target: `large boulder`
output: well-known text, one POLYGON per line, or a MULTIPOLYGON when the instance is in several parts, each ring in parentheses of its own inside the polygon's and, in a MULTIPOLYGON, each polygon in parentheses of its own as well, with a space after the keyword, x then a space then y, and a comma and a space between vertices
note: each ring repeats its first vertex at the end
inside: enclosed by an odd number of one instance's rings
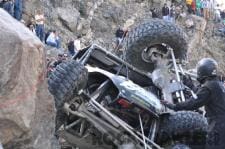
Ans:
POLYGON ((59 20, 61 21, 62 25, 68 29, 72 32, 76 32, 77 28, 77 25, 80 18, 80 14, 77 9, 73 8, 74 9, 70 8, 71 9, 65 8, 57 8, 58 16, 59 20), (68 15, 71 14, 73 15, 68 15))
POLYGON ((100 33, 105 32, 106 32, 110 29, 107 23, 102 19, 97 18, 93 18, 90 26, 92 30, 94 30, 96 32, 102 32, 100 33))
POLYGON ((3 145, 5 149, 9 148, 24 149, 28 148, 47 149, 53 148, 54 136, 53 138, 54 130, 54 100, 48 91, 45 76, 45 54, 43 46, 39 39, 22 24, 14 19, 2 9, 0 9, 0 54, 0 126, 0 141, 3 145))

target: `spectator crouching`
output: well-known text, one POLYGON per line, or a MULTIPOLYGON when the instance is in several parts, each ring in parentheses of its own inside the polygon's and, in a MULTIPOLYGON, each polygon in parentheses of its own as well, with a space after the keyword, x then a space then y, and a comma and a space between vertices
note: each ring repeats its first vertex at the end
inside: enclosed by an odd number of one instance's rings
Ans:
POLYGON ((53 30, 49 35, 46 41, 46 44, 50 46, 54 47, 58 49, 60 48, 60 39, 56 31, 57 30, 53 30))

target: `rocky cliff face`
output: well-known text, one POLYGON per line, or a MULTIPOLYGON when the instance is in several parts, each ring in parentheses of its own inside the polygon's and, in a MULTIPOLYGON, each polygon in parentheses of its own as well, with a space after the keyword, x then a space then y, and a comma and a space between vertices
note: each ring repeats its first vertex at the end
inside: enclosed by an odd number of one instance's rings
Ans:
POLYGON ((188 59, 189 65, 188 63, 188 68, 193 68, 200 59, 206 57, 211 57, 215 59, 218 62, 220 75, 225 75, 225 63, 224 59, 225 53, 225 39, 224 37, 216 36, 214 34, 215 24, 212 22, 206 22, 206 20, 200 17, 194 16, 188 16, 192 18, 193 18, 195 26, 193 30, 186 30, 189 36, 189 42, 188 59))
POLYGON ((48 149, 52 148, 52 141, 54 137, 54 101, 47 89, 47 84, 45 80, 45 58, 44 47, 37 37, 36 37, 21 23, 17 21, 0 8, 0 30, 1 34, 0 39, 0 53, 1 51, 0 60, 0 141, 3 145, 5 149, 10 149, 15 148, 19 149, 32 148, 42 149, 44 148, 48 149))
POLYGON ((146 19, 151 17, 150 11, 150 7, 153 3, 156 7, 162 5, 163 1, 155 1, 133 0, 109 0, 64 0, 63 1, 57 0, 52 0, 48 1, 42 0, 25 1, 25 11, 27 15, 24 15, 26 20, 35 13, 34 11, 39 8, 43 9, 47 18, 47 29, 54 29, 59 30, 63 38, 64 42, 71 38, 75 37, 76 35, 81 34, 83 38, 83 43, 87 45, 93 42, 100 43, 107 47, 111 47, 111 44, 113 40, 115 30, 120 26, 126 25, 126 22, 136 22, 144 18, 146 19))
MULTIPOLYGON (((145 19, 151 18, 150 9, 154 7, 159 9, 160 12, 163 4, 169 1, 163 0, 48 0, 50 1, 42 0, 26 0, 25 3, 25 11, 27 15, 23 15, 27 20, 29 16, 34 14, 35 9, 39 8, 43 9, 47 18, 47 29, 55 29, 60 31, 63 42, 65 48, 65 43, 70 39, 75 37, 76 35, 81 34, 82 36, 82 42, 83 46, 93 43, 101 44, 103 46, 111 50, 114 37, 115 30, 120 26, 129 26, 135 24, 137 24, 145 19)), ((190 57, 190 65, 193 66, 201 57, 210 56, 215 58, 222 63, 224 60, 220 58, 224 56, 224 50, 223 44, 216 44, 219 43, 224 43, 224 39, 212 37, 210 31, 210 24, 201 26, 198 26, 202 21, 195 18, 196 25, 193 33, 189 33, 191 49, 191 55, 197 55, 190 57), (200 36, 195 34, 198 34, 199 29, 202 30, 202 34, 200 36), (203 40, 199 44, 195 42, 194 43, 191 41, 200 41, 203 40), (219 53, 220 57, 215 53, 219 53), (195 40, 192 40, 194 36, 195 40)), ((220 68, 225 72, 224 65, 220 68)), ((186 30, 184 26, 182 27, 186 30)), ((181 26, 185 24, 181 24, 181 26)))

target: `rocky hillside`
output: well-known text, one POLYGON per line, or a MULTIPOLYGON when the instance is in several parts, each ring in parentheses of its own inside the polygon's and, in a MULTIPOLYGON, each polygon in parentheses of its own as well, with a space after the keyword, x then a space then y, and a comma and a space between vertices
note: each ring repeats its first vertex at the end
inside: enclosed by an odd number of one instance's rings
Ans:
POLYGON ((96 0, 52 0, 48 1, 42 0, 31 0, 25 2, 25 10, 26 14, 24 16, 25 20, 34 15, 36 9, 42 8, 47 18, 47 29, 55 29, 59 30, 64 41, 66 41, 74 37, 79 34, 82 34, 84 44, 89 44, 93 42, 101 43, 106 46, 110 46, 111 43, 114 36, 114 33, 118 26, 122 26, 129 24, 136 23, 144 18, 146 19, 151 18, 150 9, 153 4, 157 7, 161 6, 164 3, 159 1, 153 2, 145 0, 96 0))
MULTIPOLYGON (((27 21, 35 12, 35 10, 40 8, 43 9, 45 14, 47 18, 47 29, 55 29, 60 31, 60 35, 63 40, 64 48, 66 42, 77 35, 82 35, 82 45, 86 46, 92 43, 97 43, 109 49, 112 49, 112 44, 114 37, 115 30, 120 26, 131 26, 143 21, 143 20, 151 18, 150 9, 154 7, 160 10, 162 6, 166 0, 61 0, 48 0, 50 1, 42 0, 29 0, 25 2, 25 13, 24 17, 27 21)), ((194 17, 195 23, 195 29, 191 32, 187 30, 189 36, 190 46, 189 54, 192 54, 189 57, 191 67, 202 57, 211 56, 215 58, 222 63, 221 69, 224 74, 225 72, 225 66, 223 58, 225 55, 224 39, 217 37, 212 37, 212 33, 211 31, 213 24, 211 23, 201 25, 203 21, 199 18, 194 17), (200 29, 201 33, 198 32, 200 29)), ((185 20, 178 23, 186 30, 184 23, 185 20)))

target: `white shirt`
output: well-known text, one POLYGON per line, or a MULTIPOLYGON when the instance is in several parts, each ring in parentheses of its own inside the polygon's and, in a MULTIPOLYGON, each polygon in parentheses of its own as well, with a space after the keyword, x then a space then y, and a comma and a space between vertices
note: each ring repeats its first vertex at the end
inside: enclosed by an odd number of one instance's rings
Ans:
POLYGON ((202 1, 202 8, 207 8, 207 1, 203 0, 205 1, 202 1))
POLYGON ((210 2, 207 0, 206 3, 206 7, 204 8, 210 8, 210 2))
POLYGON ((50 34, 47 39, 46 42, 51 42, 56 43, 56 37, 54 33, 53 32, 51 33, 50 34))
POLYGON ((39 24, 43 25, 44 23, 43 19, 44 21, 44 15, 42 14, 40 15, 36 14, 35 17, 36 24, 37 24, 41 25, 39 24), (41 20, 43 21, 40 21, 41 20))
POLYGON ((81 43, 79 39, 75 39, 77 40, 74 40, 74 45, 78 51, 81 50, 81 43))
POLYGON ((211 0, 209 2, 209 8, 212 9, 214 8, 214 2, 215 1, 211 0))
POLYGON ((220 7, 216 6, 215 9, 215 13, 220 16, 220 7))

